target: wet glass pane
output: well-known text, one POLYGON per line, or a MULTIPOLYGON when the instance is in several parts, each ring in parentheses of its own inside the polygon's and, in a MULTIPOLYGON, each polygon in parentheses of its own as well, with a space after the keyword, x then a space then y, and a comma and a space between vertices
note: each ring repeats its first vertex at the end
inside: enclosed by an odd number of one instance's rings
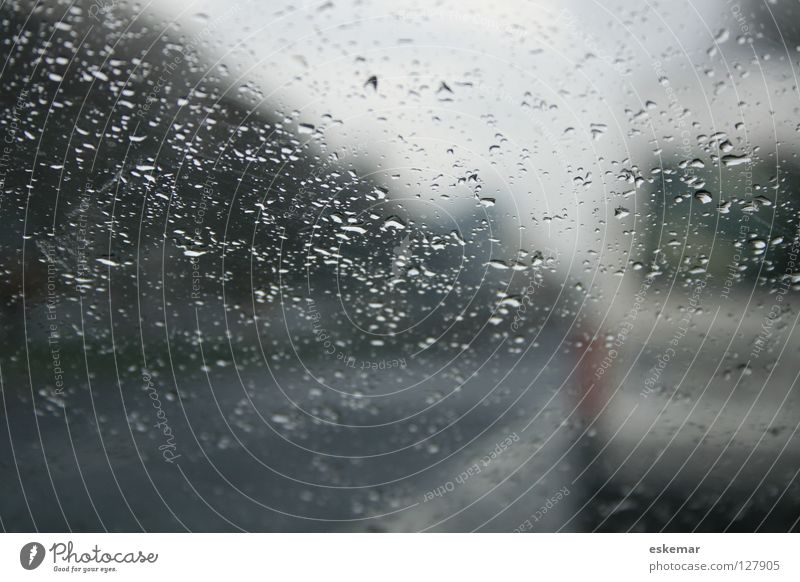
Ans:
POLYGON ((800 5, 786 1, 392 2, 183 2, 18 0, 0 5, 1 330, 0 516, 4 530, 91 531, 788 531, 799 526, 800 315, 800 125, 797 72, 800 58, 800 5))

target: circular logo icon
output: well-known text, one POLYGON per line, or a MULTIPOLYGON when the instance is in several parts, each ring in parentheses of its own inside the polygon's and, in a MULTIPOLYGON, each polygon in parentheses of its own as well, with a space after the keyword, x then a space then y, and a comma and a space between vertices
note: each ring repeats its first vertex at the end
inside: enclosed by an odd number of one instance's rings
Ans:
POLYGON ((45 557, 45 549, 43 545, 37 542, 30 542, 23 546, 20 552, 20 562, 23 568, 27 570, 32 570, 41 565, 45 557))

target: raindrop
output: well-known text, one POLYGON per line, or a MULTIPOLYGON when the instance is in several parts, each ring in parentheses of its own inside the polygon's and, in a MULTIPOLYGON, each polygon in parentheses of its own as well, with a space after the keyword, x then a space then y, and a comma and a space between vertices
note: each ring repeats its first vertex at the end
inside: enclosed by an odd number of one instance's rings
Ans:
POLYGON ((711 203, 713 199, 709 192, 703 190, 699 190, 694 194, 694 198, 703 204, 711 203))
POLYGON ((746 155, 736 156, 738 155, 726 155, 722 157, 722 163, 728 167, 732 167, 744 164, 749 163, 751 160, 750 156, 746 155))
POLYGON ((488 266, 500 270, 507 270, 510 268, 504 261, 500 260, 491 260, 484 264, 484 266, 488 266))
POLYGON ((391 228, 401 230, 406 228, 406 224, 397 217, 395 216, 390 216, 384 221, 383 228, 386 229, 391 228))
POLYGON ((111 260, 104 258, 96 258, 97 262, 110 267, 115 267, 120 266, 120 264, 111 260))

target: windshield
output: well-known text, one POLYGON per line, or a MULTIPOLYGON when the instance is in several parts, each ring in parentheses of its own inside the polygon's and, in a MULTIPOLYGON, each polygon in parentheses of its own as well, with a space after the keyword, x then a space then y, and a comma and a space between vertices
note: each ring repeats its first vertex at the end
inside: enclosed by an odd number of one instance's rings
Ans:
POLYGON ((0 97, 3 332, 0 512, 5 529, 65 531, 472 531, 785 530, 798 527, 798 414, 798 182, 800 174, 797 77, 800 16, 797 4, 765 2, 382 2, 156 2, 56 1, 0 4, 0 97))

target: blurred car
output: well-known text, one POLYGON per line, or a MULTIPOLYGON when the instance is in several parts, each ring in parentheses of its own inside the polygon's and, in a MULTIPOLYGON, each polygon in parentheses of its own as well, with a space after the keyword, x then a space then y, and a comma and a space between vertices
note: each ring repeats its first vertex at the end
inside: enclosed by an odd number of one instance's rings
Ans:
POLYGON ((635 231, 620 234, 614 241, 629 240, 624 248, 603 248, 622 257, 615 265, 626 276, 600 290, 606 296, 597 318, 602 322, 581 336, 584 353, 579 366, 577 402, 586 427, 586 466, 581 478, 596 483, 585 505, 604 506, 597 527, 733 529, 789 529, 797 526, 797 471, 800 461, 797 430, 800 402, 795 386, 800 370, 796 332, 798 278, 798 151, 800 144, 793 119, 797 110, 792 71, 787 59, 753 60, 753 52, 769 51, 775 45, 745 36, 743 42, 713 47, 708 53, 724 57, 734 71, 717 90, 701 93, 685 90, 697 81, 692 71, 663 76, 665 87, 674 87, 675 117, 655 117, 655 135, 675 135, 674 143, 655 144, 661 163, 642 167, 644 194, 623 220, 636 221, 635 231), (713 125, 689 121, 705 99, 714 114, 713 125), (676 143, 682 127, 687 138, 676 143))

